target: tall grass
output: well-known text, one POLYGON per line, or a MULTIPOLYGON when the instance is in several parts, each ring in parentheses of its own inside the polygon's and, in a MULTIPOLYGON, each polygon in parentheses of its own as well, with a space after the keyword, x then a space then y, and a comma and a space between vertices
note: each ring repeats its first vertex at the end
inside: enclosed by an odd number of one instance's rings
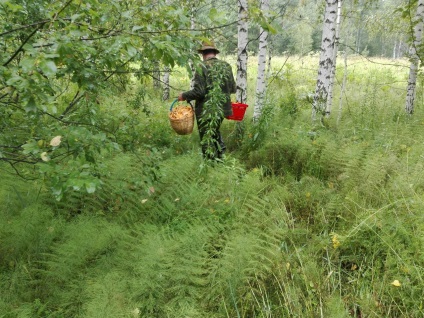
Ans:
MULTIPOLYGON (((145 99, 141 98, 138 83, 125 96, 127 105, 118 104, 111 97, 107 106, 113 123, 113 115, 132 122, 132 130, 118 132, 117 137, 127 141, 126 151, 112 158, 104 157, 103 188, 91 195, 73 195, 58 203, 50 197, 43 185, 14 178, 6 166, 1 165, 0 212, 3 221, 0 225, 0 317, 281 317, 423 317, 423 292, 424 185, 422 157, 424 146, 419 137, 423 134, 422 93, 419 86, 417 110, 413 116, 403 115, 403 90, 406 85, 406 72, 403 66, 388 66, 392 61, 351 58, 348 64, 348 85, 343 93, 337 85, 335 102, 342 93, 343 111, 341 122, 336 120, 337 102, 332 117, 319 127, 312 125, 310 118, 311 107, 308 96, 314 89, 316 57, 275 59, 264 117, 255 126, 250 122, 254 101, 253 90, 255 74, 251 71, 249 105, 243 136, 236 134, 237 123, 226 121, 222 128, 230 150, 224 164, 208 165, 201 160, 197 135, 176 136, 167 122, 168 105, 155 92, 144 89, 145 99)), ((188 79, 183 70, 174 70, 173 86, 188 87, 188 79)), ((339 65, 336 78, 341 81, 344 69, 339 65)))

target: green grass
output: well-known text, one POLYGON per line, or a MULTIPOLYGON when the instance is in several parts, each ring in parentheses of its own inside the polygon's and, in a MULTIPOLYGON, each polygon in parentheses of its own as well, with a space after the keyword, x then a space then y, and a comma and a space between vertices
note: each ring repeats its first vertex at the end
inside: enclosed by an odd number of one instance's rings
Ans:
MULTIPOLYGON (((1 164, 0 223, 0 317, 247 317, 423 317, 423 304, 424 184, 422 157, 424 146, 420 138, 424 129, 422 86, 418 87, 416 114, 410 117, 403 114, 406 71, 402 66, 386 66, 358 58, 350 58, 341 121, 337 120, 340 86, 336 85, 333 115, 320 126, 311 124, 311 106, 305 96, 314 90, 316 57, 290 57, 282 69, 284 58, 273 60, 275 78, 270 85, 265 115, 257 126, 250 123, 254 104, 254 70, 249 76, 249 106, 241 136, 238 123, 226 120, 222 130, 230 151, 223 164, 209 165, 201 160, 196 132, 189 136, 176 136, 167 122, 168 102, 161 101, 159 95, 145 87, 145 99, 137 99, 138 83, 122 97, 106 98, 109 114, 131 122, 130 128, 117 134, 127 145, 125 151, 113 157, 105 157, 102 163, 103 187, 91 195, 74 194, 57 203, 40 183, 28 182, 13 177, 7 166, 1 164)), ((176 70, 173 76, 174 86, 186 88, 189 82, 184 70, 176 70)), ((339 84, 343 76, 343 64, 339 62, 337 77, 339 84)), ((393 61, 376 60, 387 65, 393 61)))

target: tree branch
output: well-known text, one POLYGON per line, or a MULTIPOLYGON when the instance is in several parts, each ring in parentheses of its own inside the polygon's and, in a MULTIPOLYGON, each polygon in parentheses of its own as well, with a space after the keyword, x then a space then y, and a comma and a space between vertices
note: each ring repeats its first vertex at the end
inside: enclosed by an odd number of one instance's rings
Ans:
POLYGON ((136 31, 136 33, 131 32, 127 32, 125 33, 131 35, 135 36, 139 36, 141 34, 154 34, 171 33, 187 31, 194 32, 201 32, 212 31, 218 29, 224 28, 238 23, 238 21, 233 21, 235 22, 232 22, 214 27, 210 27, 198 29, 184 28, 168 30, 147 31, 136 31))
POLYGON ((14 163, 7 160, 3 160, 3 158, 0 158, 0 160, 7 161, 5 162, 9 163, 13 170, 15 171, 16 175, 17 175, 21 178, 28 181, 36 180, 38 178, 28 178, 21 174, 17 168, 15 166, 16 163, 20 163, 18 162, 14 162, 14 163))
POLYGON ((57 19, 57 16, 66 9, 65 8, 71 4, 73 0, 69 0, 54 16, 54 19, 52 20, 47 20, 39 22, 36 23, 37 27, 22 43, 20 47, 18 49, 9 59, 9 60, 4 63, 3 66, 7 66, 19 53, 21 51, 22 51, 24 45, 28 42, 30 38, 34 36, 38 30, 42 28, 47 22, 52 22, 57 19))
POLYGON ((1 37, 8 34, 24 29, 28 28, 42 24, 42 25, 50 21, 51 20, 44 20, 30 24, 21 26, 17 28, 1 33, 0 32, 0 37, 1 37))
POLYGON ((75 95, 73 99, 69 104, 62 114, 57 118, 60 120, 62 120, 65 115, 75 106, 83 96, 82 94, 80 95, 79 96, 80 91, 78 90, 75 95))
POLYGON ((19 53, 21 50, 22 52, 23 47, 28 41, 31 37, 35 35, 35 34, 44 24, 44 23, 40 25, 22 42, 22 43, 18 49, 15 52, 3 65, 3 66, 7 66, 19 53))

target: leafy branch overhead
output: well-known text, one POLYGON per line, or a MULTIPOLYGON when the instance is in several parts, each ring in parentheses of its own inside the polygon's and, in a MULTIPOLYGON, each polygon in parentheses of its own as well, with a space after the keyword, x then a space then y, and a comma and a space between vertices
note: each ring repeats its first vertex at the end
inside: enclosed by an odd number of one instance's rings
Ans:
POLYGON ((98 0, 45 3, 41 1, 1 1, 0 16, 3 22, 0 27, 0 48, 2 52, 0 64, 0 111, 2 131, 14 130, 14 134, 2 134, 0 138, 0 160, 10 163, 19 175, 30 177, 34 171, 31 166, 40 166, 40 172, 52 179, 59 179, 56 183, 62 193, 67 191, 64 180, 85 176, 89 183, 96 182, 96 154, 104 150, 113 150, 119 147, 114 125, 100 114, 104 89, 120 89, 119 84, 129 83, 129 73, 141 79, 151 75, 153 61, 160 61, 165 65, 185 64, 188 59, 193 58, 196 32, 190 32, 190 22, 187 18, 187 5, 161 5, 153 3, 140 4, 129 1, 107 3, 98 0), (47 161, 44 155, 50 151, 43 140, 50 140, 57 135, 63 136, 63 143, 47 161), (48 169, 44 167, 59 165, 63 168, 48 169))

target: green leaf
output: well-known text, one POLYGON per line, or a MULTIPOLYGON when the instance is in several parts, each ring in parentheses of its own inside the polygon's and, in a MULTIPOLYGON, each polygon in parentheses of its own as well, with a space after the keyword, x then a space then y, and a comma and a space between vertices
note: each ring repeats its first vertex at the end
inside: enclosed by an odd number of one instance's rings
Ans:
POLYGON ((143 26, 134 26, 133 25, 132 32, 138 31, 137 30, 143 29, 143 26))
POLYGON ((52 187, 52 193, 55 197, 57 201, 60 201, 62 199, 63 195, 63 189, 59 187, 52 187))
POLYGON ((53 76, 55 75, 57 71, 57 67, 55 63, 51 60, 45 60, 40 63, 40 69, 42 70, 43 74, 49 77, 53 76))
POLYGON ((15 4, 10 1, 1 1, 2 5, 7 5, 8 9, 12 11, 13 12, 17 12, 23 10, 23 7, 21 5, 15 4))
POLYGON ((33 97, 30 97, 30 98, 27 103, 25 107, 25 111, 29 113, 32 112, 36 112, 37 110, 36 102, 35 101, 33 97))
POLYGON ((209 17, 212 21, 218 13, 218 12, 216 8, 212 8, 209 12, 209 17))
POLYGON ((34 69, 35 61, 35 59, 31 57, 28 57, 21 60, 20 65, 21 66, 23 71, 26 72, 28 72, 34 69))
POLYGON ((78 191, 84 186, 84 182, 80 180, 77 179, 73 179, 71 183, 72 185, 72 189, 76 191, 78 191))
POLYGON ((81 16, 83 15, 80 14, 75 14, 71 16, 71 21, 74 22, 81 16))
POLYGON ((22 145, 23 150, 22 153, 25 154, 36 154, 40 152, 40 149, 36 141, 35 140, 31 140, 26 143, 27 144, 22 145))
POLYGON ((129 11, 122 12, 122 17, 127 19, 132 18, 132 13, 133 11, 131 10, 127 10, 129 11))
POLYGON ((90 183, 86 183, 85 185, 87 193, 94 193, 96 190, 96 184, 91 182, 90 183))
POLYGON ((127 50, 128 54, 130 57, 134 57, 137 53, 137 49, 133 46, 129 44, 128 46, 127 44, 127 50))
POLYGON ((17 74, 17 70, 15 69, 13 69, 7 76, 9 77, 6 82, 7 85, 10 86, 15 87, 20 84, 19 83, 23 82, 23 78, 17 74))

